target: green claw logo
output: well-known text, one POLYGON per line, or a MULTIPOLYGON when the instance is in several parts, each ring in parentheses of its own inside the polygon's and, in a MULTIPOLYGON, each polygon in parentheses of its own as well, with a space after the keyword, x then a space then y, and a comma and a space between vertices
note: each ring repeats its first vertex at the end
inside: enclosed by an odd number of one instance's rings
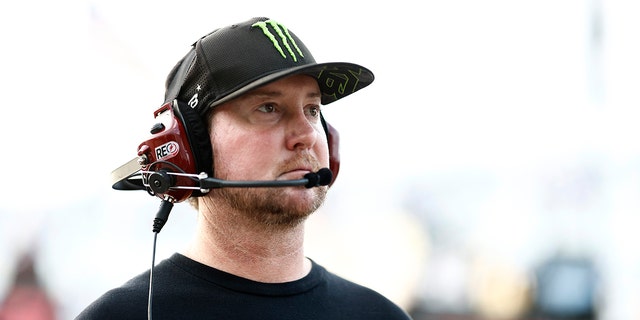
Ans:
POLYGON ((287 52, 295 62, 299 61, 297 55, 304 59, 304 55, 297 45, 295 41, 285 26, 273 20, 269 19, 269 20, 257 22, 252 25, 252 27, 257 27, 261 29, 264 35, 268 37, 272 43, 275 48, 285 60, 287 55, 280 44, 280 40, 281 41, 287 52), (271 26, 277 35, 277 38, 271 31, 267 26, 271 26))

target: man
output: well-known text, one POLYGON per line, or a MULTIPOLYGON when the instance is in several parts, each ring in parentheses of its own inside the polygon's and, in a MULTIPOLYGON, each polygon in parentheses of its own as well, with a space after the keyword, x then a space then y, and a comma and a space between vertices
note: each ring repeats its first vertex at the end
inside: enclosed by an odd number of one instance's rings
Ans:
MULTIPOLYGON (((194 191, 189 200, 198 210, 197 233, 191 246, 184 252, 175 254, 153 268, 152 296, 151 300, 149 271, 134 278, 122 286, 106 293, 82 312, 77 319, 141 319, 152 316, 160 319, 410 319, 403 310, 379 293, 336 276, 305 256, 303 249, 305 219, 323 203, 328 186, 302 186, 246 188, 226 188, 194 191)), ((248 180, 283 181, 300 179, 322 168, 331 167, 330 131, 321 114, 321 107, 367 86, 375 79, 368 69, 352 63, 317 63, 300 39, 283 25, 266 18, 255 18, 244 22, 216 30, 197 41, 190 52, 177 64, 168 77, 165 102, 177 101, 188 132, 206 131, 205 137, 189 139, 196 154, 198 170, 223 180, 248 180)))

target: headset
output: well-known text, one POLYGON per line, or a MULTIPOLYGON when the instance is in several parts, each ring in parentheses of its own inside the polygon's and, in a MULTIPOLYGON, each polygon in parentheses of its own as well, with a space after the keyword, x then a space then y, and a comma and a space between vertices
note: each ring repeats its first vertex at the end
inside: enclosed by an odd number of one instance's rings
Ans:
MULTIPOLYGON (((177 203, 192 197, 203 196, 209 192, 210 183, 203 183, 203 181, 211 181, 213 174, 213 153, 208 132, 208 127, 204 122, 202 117, 185 102, 176 99, 165 103, 152 114, 156 122, 150 130, 151 136, 138 145, 137 158, 117 169, 112 173, 114 189, 123 190, 145 190, 151 195, 177 203)), ((339 171, 340 164, 339 149, 339 132, 327 122, 321 114, 321 122, 328 140, 330 170, 328 180, 319 185, 332 185, 339 171)), ((283 182, 273 181, 271 185, 266 184, 260 185, 260 181, 256 181, 252 184, 235 185, 235 187, 286 186, 283 182)), ((293 180, 291 185, 305 185, 307 181, 293 180)), ((325 181, 327 177, 321 174, 320 179, 325 181)), ((224 187, 234 186, 226 183, 224 187)))

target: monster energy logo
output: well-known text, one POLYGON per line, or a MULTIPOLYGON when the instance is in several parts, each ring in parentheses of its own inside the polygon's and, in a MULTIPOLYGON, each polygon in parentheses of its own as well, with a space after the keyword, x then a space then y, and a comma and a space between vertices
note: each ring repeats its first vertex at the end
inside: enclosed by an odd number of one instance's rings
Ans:
POLYGON ((297 45, 295 41, 285 26, 273 20, 269 20, 257 22, 252 25, 252 27, 258 27, 262 30, 263 34, 269 38, 273 45, 278 51, 283 58, 286 59, 287 55, 280 44, 280 39, 284 47, 286 48, 287 52, 292 58, 296 63, 298 60, 296 53, 303 58, 304 56, 302 52, 297 45), (277 38, 268 28, 269 24, 271 26, 277 35, 277 38))

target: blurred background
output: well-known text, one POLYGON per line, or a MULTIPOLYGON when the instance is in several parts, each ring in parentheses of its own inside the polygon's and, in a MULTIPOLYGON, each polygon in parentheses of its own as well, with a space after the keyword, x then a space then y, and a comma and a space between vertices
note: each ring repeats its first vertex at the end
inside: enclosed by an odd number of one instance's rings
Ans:
MULTIPOLYGON (((401 305, 416 319, 584 319, 617 320, 640 319, 640 151, 638 118, 640 101, 640 3, 626 0, 484 0, 347 2, 227 1, 24 0, 0 3, 2 123, 3 177, 0 207, 0 319, 71 319, 98 296, 150 267, 153 241, 152 221, 160 202, 144 193, 111 190, 110 171, 131 159, 153 123, 152 113, 163 101, 165 76, 195 40, 216 28, 258 16, 267 16, 285 24, 302 39, 318 61, 351 61, 373 69, 377 80, 362 92, 324 108, 325 117, 341 132, 341 171, 325 205, 308 223, 307 254, 330 270, 375 289, 401 305)), ((185 247, 193 232, 196 213, 185 203, 177 205, 159 237, 156 262, 185 247)))

